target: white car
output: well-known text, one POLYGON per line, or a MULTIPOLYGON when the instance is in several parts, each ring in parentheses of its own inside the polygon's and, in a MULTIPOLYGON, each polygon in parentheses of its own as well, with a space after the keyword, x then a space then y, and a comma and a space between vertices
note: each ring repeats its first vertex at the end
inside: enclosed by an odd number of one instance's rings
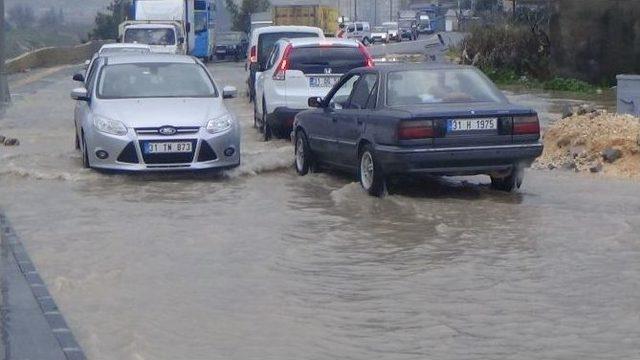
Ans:
POLYGON ((374 63, 372 58, 363 44, 355 40, 345 39, 330 39, 305 38, 301 39, 285 39, 277 41, 265 66, 256 81, 256 99, 254 103, 254 125, 260 129, 266 142, 274 134, 284 138, 290 133, 295 115, 301 111, 309 109, 309 98, 324 97, 340 79, 342 75, 356 68, 363 67, 373 67, 374 63))
POLYGON ((384 43, 388 43, 389 41, 389 34, 387 28, 383 26, 376 26, 372 28, 371 33, 371 42, 374 43, 379 42, 384 43))
POLYGON ((385 22, 381 25, 387 28, 387 31, 389 35, 389 40, 397 41, 401 41, 401 39, 398 34, 399 34, 399 27, 397 22, 385 22))
POLYGON ((264 67, 276 41, 285 38, 291 39, 296 38, 311 37, 324 39, 324 34, 322 29, 316 27, 300 26, 270 26, 256 29, 252 32, 248 51, 246 71, 248 71, 247 78, 247 91, 250 101, 255 100, 255 85, 257 76, 264 67))

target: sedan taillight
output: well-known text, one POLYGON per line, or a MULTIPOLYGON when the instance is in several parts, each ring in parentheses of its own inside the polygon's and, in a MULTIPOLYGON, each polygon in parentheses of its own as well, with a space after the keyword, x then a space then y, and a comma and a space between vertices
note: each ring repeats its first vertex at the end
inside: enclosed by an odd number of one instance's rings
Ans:
POLYGON ((513 117, 513 135, 531 135, 540 134, 540 127, 539 120, 537 115, 529 115, 531 116, 513 117))
POLYGON ((426 139, 435 137, 436 133, 433 125, 434 125, 432 120, 422 120, 418 121, 404 121, 399 124, 398 129, 398 140, 413 140, 426 139))
POLYGON ((255 45, 251 47, 250 50, 249 62, 252 63, 257 63, 257 48, 255 45))

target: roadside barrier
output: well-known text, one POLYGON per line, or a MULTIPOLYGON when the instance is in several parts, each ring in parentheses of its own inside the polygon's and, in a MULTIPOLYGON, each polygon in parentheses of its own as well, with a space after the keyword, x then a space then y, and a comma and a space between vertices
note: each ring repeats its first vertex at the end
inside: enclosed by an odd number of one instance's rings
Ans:
POLYGON ((21 55, 6 62, 6 73, 10 74, 27 71, 28 69, 50 67, 60 65, 80 63, 88 59, 104 44, 113 41, 93 41, 75 46, 59 47, 50 47, 38 49, 21 55))

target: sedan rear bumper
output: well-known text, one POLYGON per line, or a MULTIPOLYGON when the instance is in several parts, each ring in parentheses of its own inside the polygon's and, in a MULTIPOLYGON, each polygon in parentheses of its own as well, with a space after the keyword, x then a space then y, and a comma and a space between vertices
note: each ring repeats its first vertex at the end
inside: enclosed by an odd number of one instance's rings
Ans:
POLYGON ((509 170, 516 164, 523 166, 530 166, 535 159, 542 154, 543 145, 539 143, 532 143, 528 144, 521 144, 448 148, 411 148, 392 146, 375 146, 376 155, 382 167, 386 174, 419 173, 426 173, 440 175, 464 175, 485 174, 509 170))

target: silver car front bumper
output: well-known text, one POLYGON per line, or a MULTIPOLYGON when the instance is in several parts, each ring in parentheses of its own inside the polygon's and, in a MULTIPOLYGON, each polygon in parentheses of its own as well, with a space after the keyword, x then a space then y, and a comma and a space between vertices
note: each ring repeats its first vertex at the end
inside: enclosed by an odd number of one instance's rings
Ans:
POLYGON ((120 136, 107 134, 91 129, 85 134, 91 168, 130 171, 157 171, 180 170, 194 170, 236 167, 240 165, 240 131, 237 122, 232 128, 224 132, 213 134, 209 133, 203 128, 192 128, 192 131, 169 136, 154 134, 150 131, 142 132, 137 129, 129 129, 128 135, 120 136), (160 142, 192 142, 192 153, 151 155, 144 153, 142 143, 155 141, 160 142), (108 158, 100 159, 96 153, 102 150, 108 153, 108 158))

